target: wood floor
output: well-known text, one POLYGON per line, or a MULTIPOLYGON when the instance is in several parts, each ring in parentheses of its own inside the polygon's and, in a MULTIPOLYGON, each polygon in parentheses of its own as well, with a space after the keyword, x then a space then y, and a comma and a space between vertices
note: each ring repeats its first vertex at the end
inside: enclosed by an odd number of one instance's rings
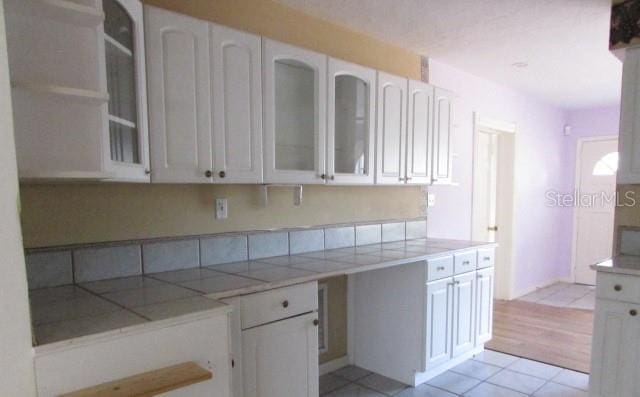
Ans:
POLYGON ((554 365, 588 373, 590 368, 590 357, 593 326, 593 311, 589 310, 556 307, 521 301, 506 301, 496 300, 494 306, 494 322, 493 339, 487 344, 486 348, 547 363, 554 365))

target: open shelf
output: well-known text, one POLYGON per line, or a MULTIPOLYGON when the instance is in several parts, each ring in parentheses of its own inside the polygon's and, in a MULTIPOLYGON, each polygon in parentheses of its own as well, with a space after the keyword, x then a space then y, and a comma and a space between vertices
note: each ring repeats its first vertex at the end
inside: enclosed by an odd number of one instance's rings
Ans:
POLYGON ((109 97, 108 93, 104 92, 61 86, 26 82, 12 81, 12 87, 38 93, 60 96, 72 100, 84 103, 93 104, 103 104, 109 101, 109 97))
POLYGON ((79 4, 68 0, 20 0, 21 7, 28 9, 28 15, 37 15, 41 17, 55 20, 60 22, 78 26, 89 27, 95 27, 104 21, 104 14, 102 10, 86 5, 79 4))

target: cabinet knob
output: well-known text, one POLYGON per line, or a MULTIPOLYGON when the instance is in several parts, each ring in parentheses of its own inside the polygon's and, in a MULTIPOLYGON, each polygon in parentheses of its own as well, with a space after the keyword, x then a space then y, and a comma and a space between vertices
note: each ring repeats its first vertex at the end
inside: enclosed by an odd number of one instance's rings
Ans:
POLYGON ((335 175, 331 175, 329 179, 331 180, 335 180, 335 175))
POLYGON ((413 179, 411 177, 407 177, 406 176, 405 181, 409 182, 407 181, 409 181, 413 179))
POLYGON ((225 178, 226 174, 226 172, 224 171, 220 171, 218 174, 220 178, 225 178))
POLYGON ((316 326, 320 325, 319 324, 319 320, 318 319, 314 319, 313 321, 313 325, 316 326))
POLYGON ((212 173, 213 174, 211 170, 207 170, 206 172, 205 170, 205 174, 204 172, 206 178, 208 178, 212 177, 212 173))
POLYGON ((324 180, 328 179, 327 178, 327 175, 325 174, 321 174, 320 178, 324 180))
POLYGON ((467 260, 466 260, 461 264, 465 265, 469 265, 471 263, 467 260))
POLYGON ((632 316, 636 316, 637 314, 637 310, 633 309, 631 310, 630 310, 629 314, 632 316))
POLYGON ((144 171, 146 175, 152 174, 151 173, 151 171, 149 169, 145 169, 145 171, 144 171))
POLYGON ((437 271, 444 271, 445 269, 446 268, 442 266, 438 266, 440 267, 437 267, 437 271))
POLYGON ((289 305, 289 304, 288 300, 286 300, 282 302, 282 304, 283 308, 287 308, 289 305))
POLYGON ((485 261, 488 261, 492 258, 488 256, 484 256, 486 257, 483 257, 484 262, 485 261))
POLYGON ((614 288, 615 291, 620 291, 622 290, 622 286, 620 285, 615 285, 614 288))
POLYGON ((483 275, 481 274, 477 274, 477 278, 480 279, 484 278, 483 277, 483 275))

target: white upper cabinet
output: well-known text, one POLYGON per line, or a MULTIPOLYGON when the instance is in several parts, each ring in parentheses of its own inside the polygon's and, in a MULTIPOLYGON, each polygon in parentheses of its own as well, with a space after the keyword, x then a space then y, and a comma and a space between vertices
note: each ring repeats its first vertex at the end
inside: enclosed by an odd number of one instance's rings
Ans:
POLYGON ((375 97, 375 88, 376 74, 375 70, 336 59, 330 58, 328 63, 327 140, 327 166, 325 178, 329 184, 374 184, 375 97))
POLYGON ((209 52, 209 26, 207 22, 148 6, 145 8, 146 22, 147 58, 149 87, 149 109, 152 173, 152 182, 195 183, 207 183, 212 181, 212 133, 210 98, 211 94, 209 52))
POLYGON ((263 71, 264 141, 263 146, 265 183, 296 183, 313 184, 324 183, 322 176, 325 172, 326 107, 327 97, 326 93, 327 57, 324 55, 267 39, 263 39, 263 71))
POLYGON ((213 181, 220 183, 262 183, 263 160, 262 155, 262 96, 261 73, 261 37, 217 25, 211 24, 211 46, 213 126, 213 181))
POLYGON ((31 0, 8 0, 6 4, 8 48, 13 90, 12 91, 19 175, 23 180, 38 179, 114 180, 144 182, 149 181, 147 111, 142 4, 137 0, 113 0, 74 2, 67 1, 47 2, 31 0))
POLYGON ((619 164, 617 172, 617 180, 619 184, 640 184, 640 113, 638 109, 640 105, 640 48, 634 47, 625 49, 623 65, 620 117, 619 136, 619 164))
POLYGON ((434 110, 434 148, 433 171, 433 184, 446 184, 451 183, 451 170, 452 166, 451 147, 452 121, 452 104, 453 94, 446 90, 435 87, 434 110))
POLYGON ((407 93, 407 79, 382 72, 378 72, 377 89, 377 121, 376 184, 405 184, 405 156, 407 93))
POLYGON ((430 184, 432 180, 433 141, 433 120, 434 98, 434 87, 419 81, 409 80, 408 95, 407 145, 406 160, 406 182, 409 184, 430 184))

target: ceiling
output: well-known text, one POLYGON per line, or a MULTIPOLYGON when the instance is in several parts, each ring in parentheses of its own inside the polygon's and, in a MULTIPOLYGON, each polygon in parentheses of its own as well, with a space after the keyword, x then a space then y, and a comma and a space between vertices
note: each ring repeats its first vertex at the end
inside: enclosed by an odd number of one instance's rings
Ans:
POLYGON ((307 13, 348 27, 448 64, 465 71, 509 86, 528 93, 556 106, 569 109, 614 105, 619 103, 622 63, 608 51, 609 23, 611 0, 276 0, 307 13), (514 67, 518 63, 526 63, 527 67, 514 67))

